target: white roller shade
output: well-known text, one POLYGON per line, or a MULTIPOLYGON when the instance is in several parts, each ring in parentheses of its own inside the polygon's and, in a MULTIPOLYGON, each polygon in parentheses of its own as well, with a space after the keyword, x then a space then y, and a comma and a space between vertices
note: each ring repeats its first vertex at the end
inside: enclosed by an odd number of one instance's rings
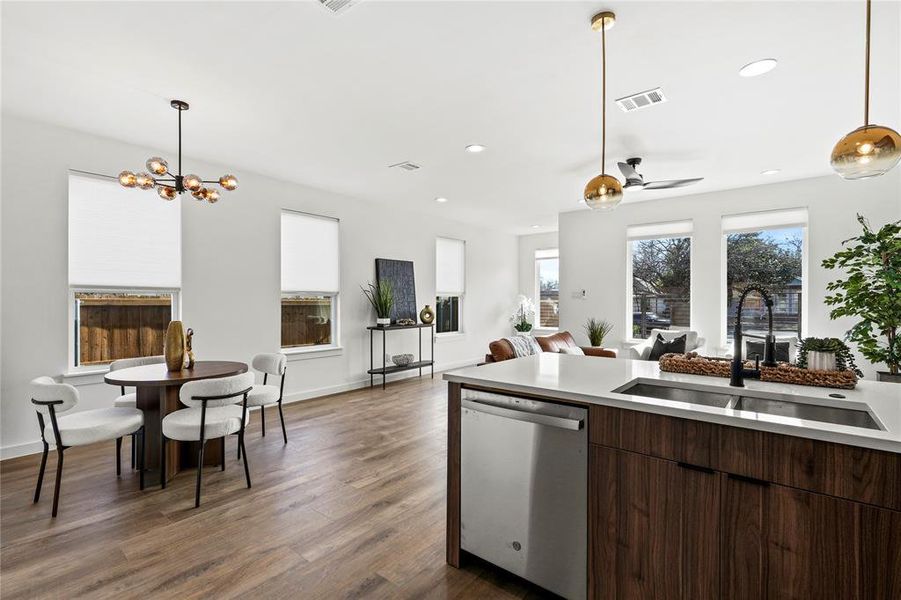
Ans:
POLYGON ((443 296, 453 296, 462 295, 465 290, 465 242, 460 240, 437 237, 436 242, 436 295, 443 296))
POLYGON ((124 287, 133 288, 181 288, 181 202, 162 200, 155 192, 124 188, 116 181, 69 173, 69 237, 68 241, 69 279, 70 286, 124 287))
POLYGON ((733 233, 754 231, 766 229, 806 226, 808 221, 807 207, 790 209, 722 216, 722 231, 733 233))
POLYGON ((339 221, 335 219, 288 211, 283 211, 281 215, 281 291, 286 292, 310 292, 337 293, 340 288, 339 233, 339 221))
POLYGON ((559 254, 559 250, 555 248, 556 249, 551 249, 535 250, 535 259, 547 259, 558 258, 559 254))
POLYGON ((632 240, 649 239, 675 237, 684 237, 692 234, 693 228, 693 222, 689 220, 681 221, 635 225, 627 227, 627 239, 632 240))

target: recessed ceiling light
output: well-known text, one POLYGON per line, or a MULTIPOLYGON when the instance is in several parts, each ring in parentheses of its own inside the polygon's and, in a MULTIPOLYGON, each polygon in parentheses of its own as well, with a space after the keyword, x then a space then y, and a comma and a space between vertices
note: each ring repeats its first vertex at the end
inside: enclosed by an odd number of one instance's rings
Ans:
POLYGON ((768 176, 769 175, 774 175, 779 173, 782 171, 779 169, 767 169, 769 170, 765 170, 760 173, 762 175, 768 176))
POLYGON ((540 225, 533 225, 531 226, 533 229, 537 229, 541 227, 540 225))
POLYGON ((435 201, 439 203, 444 203, 448 201, 449 200, 445 197, 439 197, 435 198, 435 201))
POLYGON ((486 146, 479 144, 473 144, 465 147, 465 150, 470 153, 480 153, 486 150, 486 146))
POLYGON ((745 77, 755 77, 766 73, 774 69, 777 65, 777 60, 772 58, 768 58, 749 63, 742 67, 739 72, 740 76, 745 77))

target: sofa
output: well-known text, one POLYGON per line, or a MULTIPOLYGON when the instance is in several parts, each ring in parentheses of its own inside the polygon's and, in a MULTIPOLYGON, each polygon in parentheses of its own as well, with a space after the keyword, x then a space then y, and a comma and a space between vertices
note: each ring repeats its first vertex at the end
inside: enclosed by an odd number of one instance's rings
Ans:
MULTIPOLYGON (((536 341, 543 352, 560 353, 569 348, 579 348, 587 356, 614 358, 618 355, 616 351, 597 347, 581 347, 577 345, 571 334, 566 330, 549 336, 535 336, 536 341)), ((515 358, 513 348, 505 338, 490 342, 489 347, 489 353, 485 358, 485 363, 499 362, 515 358)))
POLYGON ((698 352, 700 355, 705 353, 706 341, 704 337, 699 337, 698 332, 689 330, 677 329, 652 329, 648 338, 640 343, 629 348, 625 358, 636 360, 647 360, 659 332, 665 341, 670 341, 684 334, 686 335, 686 352, 698 352))

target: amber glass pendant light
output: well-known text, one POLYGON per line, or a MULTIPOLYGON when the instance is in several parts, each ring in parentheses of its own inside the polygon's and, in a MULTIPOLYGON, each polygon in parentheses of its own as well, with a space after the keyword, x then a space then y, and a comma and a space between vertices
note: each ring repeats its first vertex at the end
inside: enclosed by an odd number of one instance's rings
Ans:
POLYGON ((600 167, 601 173, 587 183, 584 192, 584 199, 589 208, 607 211, 614 209, 622 201, 623 191, 621 183, 613 176, 605 174, 606 127, 606 31, 615 24, 615 13, 607 11, 592 16, 591 25, 592 29, 601 32, 602 48, 602 155, 600 167))
POLYGON ((169 105, 178 111, 178 144, 177 173, 171 173, 169 165, 165 159, 155 156, 148 159, 145 164, 147 172, 122 171, 117 178, 120 184, 125 187, 147 190, 155 188, 160 198, 169 201, 176 199, 180 194, 189 193, 198 200, 204 200, 211 204, 217 202, 221 196, 218 190, 204 184, 217 184, 225 190, 232 191, 238 187, 238 179, 232 174, 223 175, 217 180, 204 180, 196 174, 182 175, 182 113, 190 108, 188 103, 180 100, 172 100, 169 105))
POLYGON ((871 33, 871 0, 866 0, 866 45, 864 125, 844 136, 835 146, 831 155, 831 165, 842 178, 850 180, 862 179, 882 175, 893 168, 901 158, 901 134, 888 127, 870 124, 869 119, 870 39, 871 33))

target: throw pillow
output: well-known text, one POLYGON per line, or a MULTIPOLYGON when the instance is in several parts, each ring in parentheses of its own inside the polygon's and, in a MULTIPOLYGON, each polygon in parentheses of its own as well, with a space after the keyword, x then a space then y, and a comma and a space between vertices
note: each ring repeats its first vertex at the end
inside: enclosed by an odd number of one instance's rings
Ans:
POLYGON ((569 346, 560 348, 559 353, 573 355, 579 355, 584 356, 585 354, 583 350, 579 347, 569 346))
POLYGON ((658 334, 647 360, 656 361, 663 355, 669 353, 675 353, 680 354, 685 353, 686 341, 686 334, 681 335, 669 341, 665 340, 662 335, 658 334))

